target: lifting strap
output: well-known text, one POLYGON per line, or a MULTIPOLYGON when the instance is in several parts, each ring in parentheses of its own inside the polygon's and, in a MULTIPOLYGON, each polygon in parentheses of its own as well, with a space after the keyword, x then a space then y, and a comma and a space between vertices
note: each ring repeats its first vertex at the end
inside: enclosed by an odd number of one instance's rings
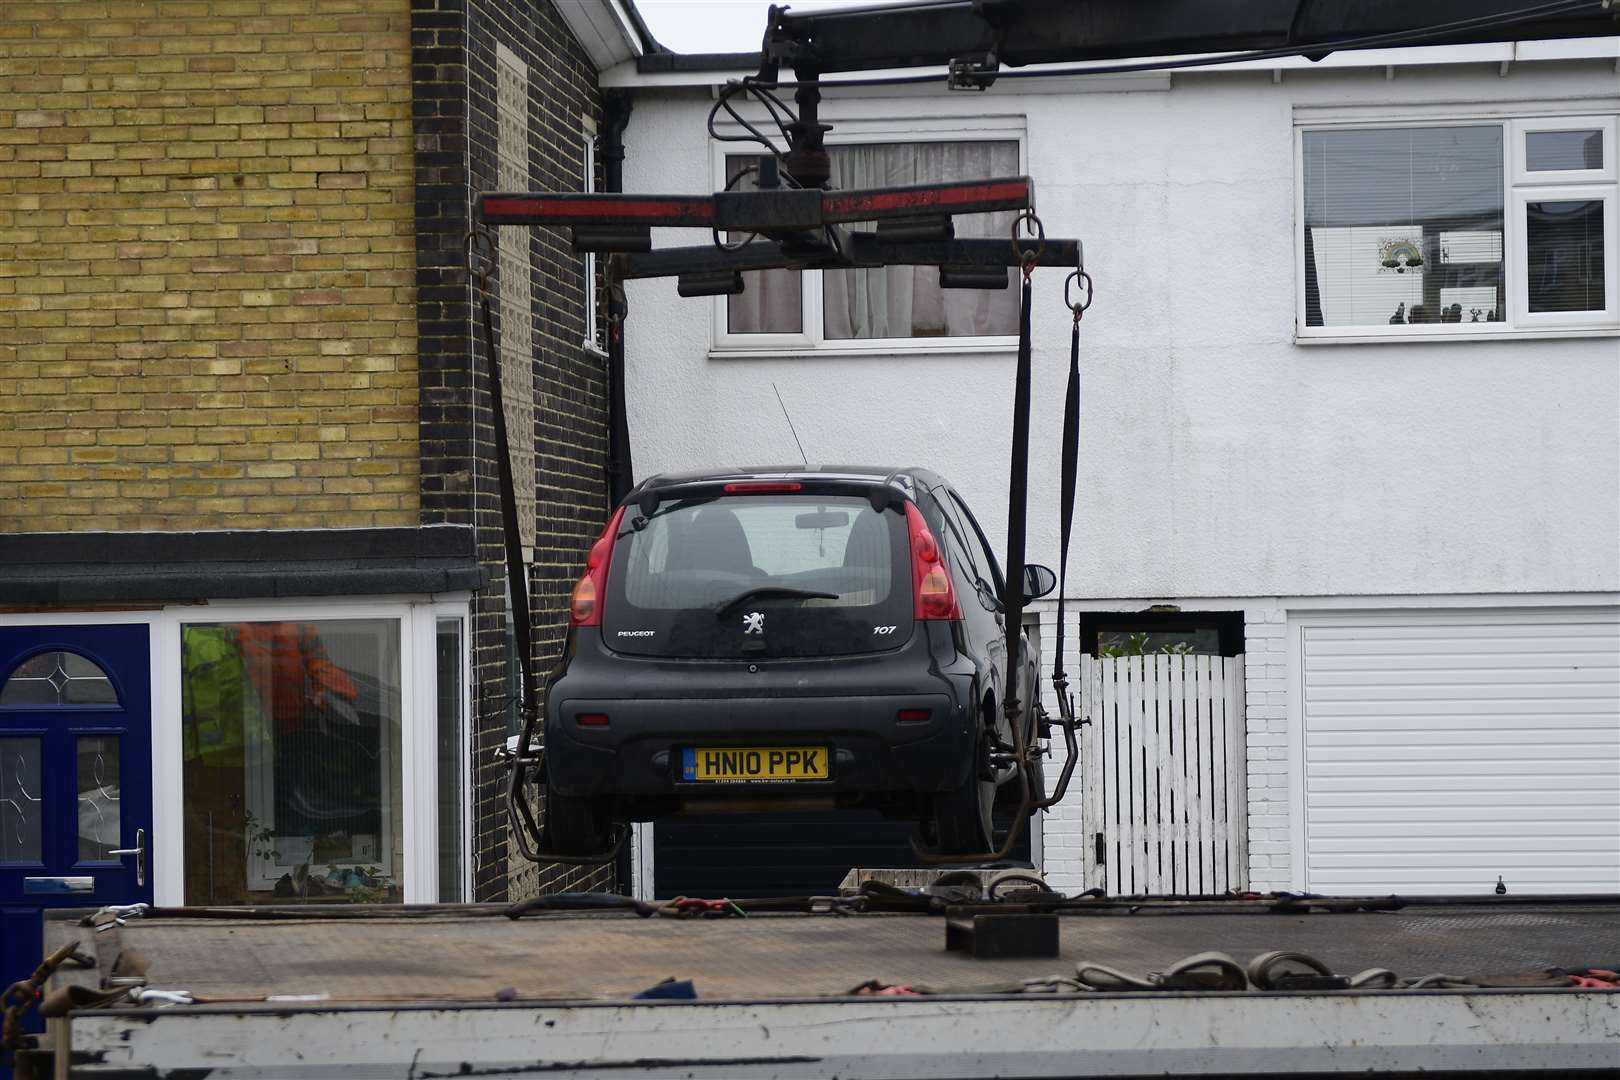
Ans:
POLYGON ((1076 494, 1079 449, 1080 397, 1079 348, 1081 319, 1092 298, 1091 278, 1082 268, 1077 268, 1065 282, 1065 303, 1073 313, 1070 364, 1066 390, 1062 431, 1060 515, 1060 557, 1057 571, 1058 583, 1053 682, 1061 698, 1066 692, 1065 649, 1066 630, 1065 607, 1067 562, 1071 538, 1076 494), (1078 300, 1070 300, 1069 289, 1071 283, 1080 285, 1084 292, 1078 300))
MULTIPOLYGON (((503 394, 502 369, 495 339, 487 274, 480 265, 472 268, 479 297, 485 344, 485 366, 490 395, 505 556, 507 597, 519 671, 519 685, 516 692, 527 738, 530 718, 538 706, 538 692, 532 676, 531 627, 527 572, 523 559, 503 394)), ((470 237, 469 247, 477 242, 470 237)))
POLYGON ((1023 578, 1026 542, 1027 486, 1031 385, 1031 296, 1034 259, 1030 258, 1023 263, 1010 470, 1008 494, 1007 568, 1003 601, 1006 641, 1006 678, 1003 690, 1003 705, 1010 722, 1016 724, 1020 710, 1022 617, 1024 608, 1023 578))

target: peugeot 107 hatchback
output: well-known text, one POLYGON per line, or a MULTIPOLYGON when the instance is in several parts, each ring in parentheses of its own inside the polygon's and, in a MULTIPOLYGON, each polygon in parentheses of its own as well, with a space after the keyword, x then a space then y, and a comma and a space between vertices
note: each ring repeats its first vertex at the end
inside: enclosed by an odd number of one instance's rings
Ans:
MULTIPOLYGON (((1002 575, 983 530, 958 493, 928 470, 828 467, 744 470, 654 477, 629 494, 594 545, 572 597, 570 639, 544 699, 547 835, 555 852, 582 855, 604 850, 615 823, 650 820, 682 811, 713 812, 821 807, 868 807, 917 823, 919 846, 947 855, 990 851, 994 807, 1018 807, 1023 791, 1010 755, 1011 732, 1001 704, 1006 696, 1002 575)), ((1037 657, 1025 643, 1020 719, 1026 739, 1034 739, 1037 657)), ((1052 588, 1052 572, 1033 566, 1024 576, 1026 594, 1052 588)))

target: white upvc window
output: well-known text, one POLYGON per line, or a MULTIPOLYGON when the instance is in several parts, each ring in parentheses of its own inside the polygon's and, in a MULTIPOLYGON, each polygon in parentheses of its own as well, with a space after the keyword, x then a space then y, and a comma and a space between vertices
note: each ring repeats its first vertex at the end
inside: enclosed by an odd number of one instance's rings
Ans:
POLYGON ((165 848, 184 855, 164 865, 157 882, 160 902, 199 904, 465 901, 471 884, 469 643, 466 602, 330 602, 221 604, 167 611, 155 621, 154 636, 170 641, 154 697, 154 718, 173 708, 178 719, 173 758, 164 754, 166 738, 155 740, 156 820, 179 822, 184 841, 165 848))
POLYGON ((1298 124, 1296 132, 1297 340, 1446 340, 1572 334, 1609 334, 1620 328, 1616 267, 1619 257, 1615 115, 1441 117, 1298 124))
MULTIPOLYGON (((973 352, 1016 348, 1017 294, 1010 272, 1007 290, 941 290, 935 266, 828 271, 775 270, 744 273, 744 293, 717 298, 714 309, 714 356, 805 355, 853 355, 921 351, 973 352)), ((1023 122, 1002 117, 955 120, 928 118, 899 129, 840 120, 829 146, 833 187, 846 190, 1017 175, 1027 171, 1023 122)), ((713 159, 715 189, 752 187, 758 155, 750 146, 718 144, 713 159)), ((957 237, 1009 237, 1013 212, 961 216, 955 219, 957 237)), ((743 243, 745 236, 725 236, 727 243, 743 243)))
MULTIPOLYGON (((583 256, 583 282, 585 326, 584 347, 600 353, 606 353, 605 321, 601 315, 597 272, 598 264, 595 252, 585 252, 583 256)), ((596 192, 597 147, 598 137, 595 125, 588 117, 583 117, 581 131, 581 149, 582 165, 581 192, 591 194, 596 192)))

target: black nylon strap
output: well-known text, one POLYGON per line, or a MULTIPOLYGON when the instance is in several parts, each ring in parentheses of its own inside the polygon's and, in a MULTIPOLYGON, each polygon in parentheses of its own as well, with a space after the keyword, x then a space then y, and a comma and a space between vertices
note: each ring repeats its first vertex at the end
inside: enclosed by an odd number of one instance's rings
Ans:
POLYGON ((489 295, 486 289, 481 294, 481 312, 486 348, 486 373, 490 389, 507 577, 507 590, 520 675, 520 704, 524 716, 539 701, 532 675, 530 610, 526 569, 523 562, 515 493, 515 482, 512 473, 499 358, 496 349, 489 295))
POLYGON ((1008 496, 1007 567, 1003 601, 1006 622, 1007 662, 1004 704, 1010 716, 1018 702, 1021 684, 1021 628, 1024 605, 1023 577, 1026 542, 1027 484, 1031 389, 1031 275, 1025 272, 1021 295, 1018 353, 1013 410, 1013 431, 1008 496))
POLYGON ((1067 561, 1071 536, 1077 483, 1080 393, 1079 352, 1080 319, 1076 316, 1071 339, 1071 354, 1065 401, 1062 434, 1060 514, 1060 557, 1058 571, 1056 646, 1053 673, 1054 680, 1065 677, 1064 663, 1066 628, 1064 613, 1067 561))

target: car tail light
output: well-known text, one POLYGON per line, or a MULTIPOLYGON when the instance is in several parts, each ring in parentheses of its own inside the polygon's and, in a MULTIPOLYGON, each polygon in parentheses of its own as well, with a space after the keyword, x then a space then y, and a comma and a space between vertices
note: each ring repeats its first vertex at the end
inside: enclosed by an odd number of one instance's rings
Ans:
POLYGON ((795 482, 742 482, 725 484, 723 489, 727 494, 776 493, 794 493, 802 490, 802 484, 795 482))
POLYGON ((609 716, 605 714, 591 713, 587 714, 577 714, 576 723, 583 727, 607 727, 610 723, 609 716))
POLYGON ((914 619, 919 620, 960 620, 962 615, 948 570, 944 563, 942 552, 915 503, 906 502, 906 511, 910 537, 914 591, 914 619))
POLYGON ((613 546, 625 510, 622 506, 615 512, 600 536, 589 550, 585 572, 576 584, 572 592, 570 608, 570 621, 573 626, 600 626, 609 564, 613 546))

